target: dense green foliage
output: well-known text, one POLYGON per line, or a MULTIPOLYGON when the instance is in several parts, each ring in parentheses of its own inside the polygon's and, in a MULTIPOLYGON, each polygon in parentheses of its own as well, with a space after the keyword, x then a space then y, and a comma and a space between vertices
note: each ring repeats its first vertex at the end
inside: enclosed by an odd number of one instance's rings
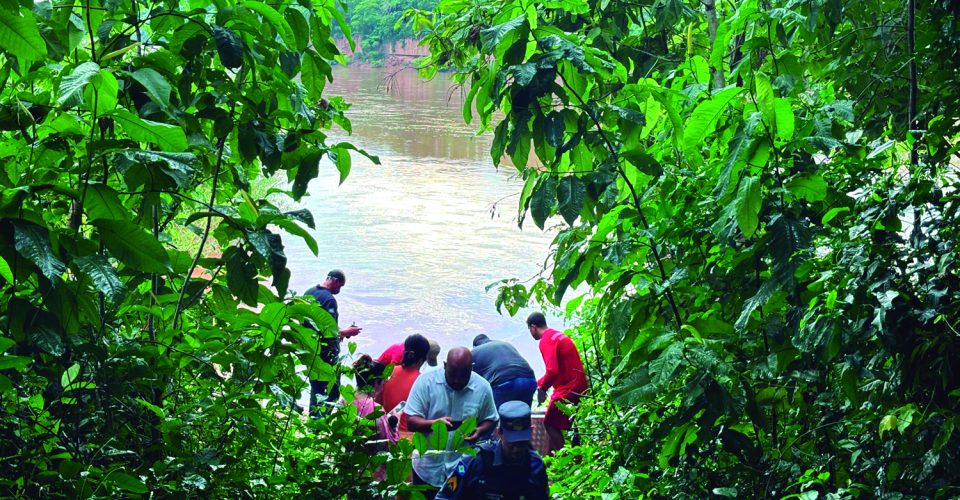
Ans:
POLYGON ((493 163, 508 155, 526 182, 519 200, 519 220, 560 226, 547 275, 530 287, 509 280, 502 283, 499 304, 511 311, 530 300, 559 305, 565 296, 593 383, 592 397, 580 406, 579 423, 587 444, 566 450, 550 462, 555 492, 568 497, 707 496, 795 497, 952 496, 960 495, 960 403, 960 280, 956 274, 960 103, 960 13, 957 2, 782 0, 720 3, 677 0, 608 1, 442 0, 435 13, 413 12, 409 15, 433 53, 421 66, 426 75, 449 66, 470 90, 463 108, 466 121, 479 114, 480 129, 494 128, 493 163))
POLYGON ((321 99, 332 60, 342 60, 330 37, 333 20, 349 31, 335 2, 193 2, 25 1, 0 5, 0 159, 0 444, 0 496, 44 496, 55 493, 73 497, 175 493, 224 497, 293 495, 376 497, 392 494, 409 473, 409 455, 374 454, 357 444, 375 433, 372 420, 357 418, 353 405, 320 421, 305 421, 295 403, 306 385, 297 365, 313 378, 332 380, 336 371, 318 359, 318 333, 302 324, 307 318, 326 335, 337 335, 337 325, 325 311, 287 292, 289 276, 279 229, 304 239, 316 254, 313 216, 305 210, 283 211, 283 201, 303 197, 324 155, 347 177, 352 145, 328 142, 324 130, 336 123, 349 130, 342 101, 321 99), (264 199, 252 193, 275 173, 287 178, 264 199), (388 481, 372 481, 372 470, 389 460, 388 481))
POLYGON ((438 0, 346 0, 346 18, 354 35, 358 35, 364 50, 362 56, 370 59, 384 56, 380 51, 383 44, 407 39, 413 36, 411 25, 401 22, 404 12, 410 9, 433 10, 438 0))

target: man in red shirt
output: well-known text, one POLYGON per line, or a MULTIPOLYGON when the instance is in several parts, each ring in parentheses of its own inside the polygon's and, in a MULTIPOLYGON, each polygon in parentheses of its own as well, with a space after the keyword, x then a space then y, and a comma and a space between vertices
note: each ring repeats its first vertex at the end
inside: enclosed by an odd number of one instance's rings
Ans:
POLYGON ((539 312, 531 313, 526 321, 531 336, 539 342, 539 346, 546 368, 546 373, 538 381, 538 402, 543 403, 546 397, 546 391, 552 387, 553 391, 543 423, 549 439, 549 455, 562 448, 564 443, 563 430, 570 430, 572 426, 571 418, 562 412, 557 405, 558 400, 568 404, 576 404, 588 387, 588 383, 580 355, 573 341, 566 335, 556 330, 548 328, 543 314, 539 312))

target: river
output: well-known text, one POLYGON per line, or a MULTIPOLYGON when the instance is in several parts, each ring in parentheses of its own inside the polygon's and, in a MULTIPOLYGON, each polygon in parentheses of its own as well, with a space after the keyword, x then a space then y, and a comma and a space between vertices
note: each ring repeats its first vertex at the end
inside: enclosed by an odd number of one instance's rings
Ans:
MULTIPOLYGON (((513 343, 540 376, 544 366, 535 341, 529 336, 524 320, 530 310, 523 310, 514 317, 499 314, 494 306, 496 291, 485 292, 485 286, 504 278, 532 279, 542 268, 552 237, 529 222, 521 231, 517 226, 517 202, 522 183, 512 165, 494 169, 489 154, 491 134, 476 136, 476 124, 464 124, 461 111, 462 94, 444 74, 425 82, 412 70, 405 70, 388 81, 383 69, 334 68, 334 80, 324 95, 341 96, 353 105, 347 113, 352 123, 352 137, 337 129, 330 141, 346 140, 380 158, 379 166, 354 153, 350 177, 339 186, 339 172, 325 160, 300 205, 313 213, 318 227, 312 232, 320 246, 318 258, 297 238, 285 237, 288 265, 292 273, 290 288, 300 293, 323 280, 327 270, 340 267, 346 273, 347 283, 338 296, 341 326, 355 322, 364 331, 353 339, 358 345, 357 353, 369 353, 375 358, 389 345, 417 332, 442 344, 441 361, 450 347, 471 346, 473 337, 480 333, 513 343)), ((561 320, 547 316, 549 325, 562 328, 561 320)))

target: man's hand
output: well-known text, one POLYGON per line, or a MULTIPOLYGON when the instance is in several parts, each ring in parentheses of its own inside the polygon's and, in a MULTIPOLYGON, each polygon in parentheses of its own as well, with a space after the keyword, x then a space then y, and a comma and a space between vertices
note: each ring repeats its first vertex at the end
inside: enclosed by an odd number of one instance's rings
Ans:
POLYGON ((354 325, 340 330, 340 336, 343 338, 348 338, 353 337, 361 333, 362 329, 363 328, 354 325))
POLYGON ((473 433, 468 436, 464 438, 464 440, 471 443, 477 441, 481 436, 486 435, 493 431, 496 426, 496 422, 492 420, 484 420, 478 424, 476 428, 473 433))
POLYGON ((537 398, 538 404, 543 404, 546 399, 547 394, 545 389, 539 389, 538 387, 537 394, 537 398))
POLYGON ((444 423, 446 425, 447 429, 452 429, 453 425, 451 417, 441 417, 430 421, 430 427, 432 427, 434 423, 439 421, 444 423))

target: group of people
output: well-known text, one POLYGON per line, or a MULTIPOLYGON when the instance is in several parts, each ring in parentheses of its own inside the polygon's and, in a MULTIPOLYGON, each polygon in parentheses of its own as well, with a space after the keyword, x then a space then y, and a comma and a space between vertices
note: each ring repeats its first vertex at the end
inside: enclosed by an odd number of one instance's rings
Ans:
MULTIPOLYGON (((572 429, 572 418, 565 410, 578 403, 589 385, 578 350, 568 335, 548 327, 544 315, 537 312, 529 315, 526 322, 529 333, 537 341, 546 367, 545 374, 537 380, 531 367, 512 344, 480 334, 473 338, 472 349, 457 346, 449 350, 442 370, 421 372, 422 365, 437 366, 441 345, 418 334, 409 335, 403 342, 392 345, 375 360, 364 354, 353 366, 357 376, 358 396, 354 402, 361 415, 371 413, 377 404, 381 406, 387 423, 377 427, 388 440, 416 432, 430 434, 438 421, 451 433, 465 421, 475 417, 476 427, 463 439, 478 446, 477 456, 461 456, 449 453, 429 453, 414 459, 413 482, 433 488, 427 498, 547 498, 548 486, 542 459, 531 447, 533 397, 542 405, 552 389, 543 422, 547 437, 547 453, 553 453, 564 445, 563 431, 572 429), (394 366, 388 377, 383 375, 389 366, 394 366)), ((345 273, 333 269, 322 283, 307 291, 337 320, 337 303, 334 297, 346 283, 345 273)), ((311 414, 320 415, 323 403, 334 403, 340 398, 337 384, 311 380, 311 414)), ((359 334, 362 329, 353 325, 341 329, 339 338, 325 339, 321 351, 322 358, 333 365, 339 361, 339 341, 359 334)))

